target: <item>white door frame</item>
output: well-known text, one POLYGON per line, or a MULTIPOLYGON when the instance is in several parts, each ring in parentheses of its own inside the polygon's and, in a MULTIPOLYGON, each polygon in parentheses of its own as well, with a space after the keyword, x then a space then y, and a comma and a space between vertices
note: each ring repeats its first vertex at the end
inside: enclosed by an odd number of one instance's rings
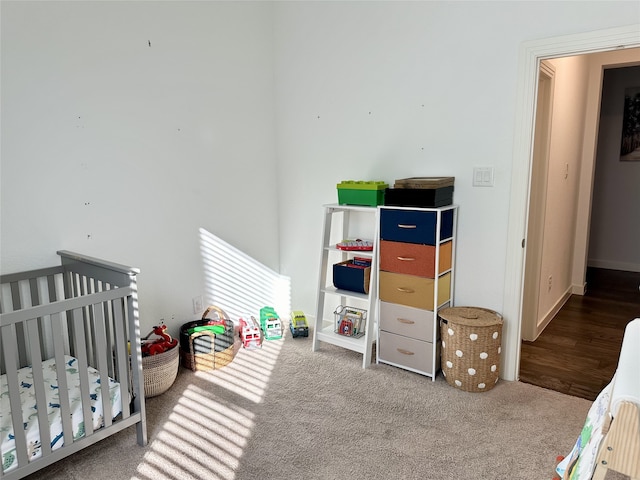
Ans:
POLYGON ((540 62, 544 59, 615 50, 640 46, 640 23, 628 26, 551 38, 523 43, 520 49, 512 174, 508 228, 503 306, 505 347, 502 375, 506 380, 517 380, 519 375, 525 255, 524 244, 528 219, 530 176, 532 162, 535 110, 540 62))
POLYGON ((552 125, 553 102, 555 86, 555 67, 547 61, 543 60, 540 64, 537 94, 532 154, 532 162, 530 178, 530 189, 528 211, 527 231, 532 233, 527 237, 525 248, 525 260, 522 308, 521 335, 524 340, 535 340, 546 325, 546 314, 542 320, 542 325, 539 313, 539 298, 544 284, 541 277, 541 273, 546 217, 547 193, 549 164, 550 144, 552 125))

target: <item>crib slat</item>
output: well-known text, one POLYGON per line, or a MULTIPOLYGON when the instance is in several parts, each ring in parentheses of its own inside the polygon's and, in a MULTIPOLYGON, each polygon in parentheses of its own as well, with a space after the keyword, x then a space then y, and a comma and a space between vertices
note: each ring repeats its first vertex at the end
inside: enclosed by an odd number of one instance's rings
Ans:
MULTIPOLYGON (((2 344, 5 355, 5 363, 7 370, 6 375, 9 393, 9 399, 11 412, 22 412, 18 379, 18 366, 16 362, 15 347, 17 343, 16 331, 14 326, 2 327, 2 344)), ((21 415, 12 414, 12 420, 18 465, 26 465, 28 461, 28 457, 26 445, 26 436, 21 415)))
MULTIPOLYGON (((52 351, 50 328, 49 319, 41 316, 38 322, 39 342, 43 358, 50 358, 52 351)), ((36 299, 32 301, 34 305, 41 305, 50 303, 48 290, 49 286, 48 287, 47 277, 38 277, 36 280, 36 287, 38 294, 36 299)))
POLYGON ((88 376, 88 364, 86 351, 83 347, 86 338, 84 325, 82 308, 78 308, 71 311, 72 318, 74 341, 77 363, 77 368, 79 372, 80 386, 80 397, 82 400, 82 406, 85 435, 89 436, 93 434, 93 427, 91 407, 88 399, 90 394, 88 376))
POLYGON ((128 323, 130 339, 132 340, 131 347, 131 366, 133 379, 134 393, 135 396, 133 400, 134 410, 140 413, 141 421, 136 424, 137 440, 139 445, 147 445, 146 414, 146 409, 144 393, 144 381, 142 371, 141 339, 138 312, 137 291, 134 287, 130 297, 125 297, 126 301, 128 323))
POLYGON ((45 388, 41 353, 39 348, 40 344, 38 321, 37 319, 27 320, 27 329, 31 352, 31 361, 33 380, 33 385, 35 392, 37 410, 38 424, 40 435, 40 441, 43 455, 47 455, 51 452, 48 413, 45 388))
MULTIPOLYGON (((20 367, 28 364, 28 353, 25 351, 26 345, 24 341, 25 335, 24 328, 24 324, 17 324, 15 332, 17 337, 17 352, 18 366, 20 367)), ((24 298, 22 294, 24 281, 11 282, 11 296, 14 310, 21 310, 25 309, 24 298)))
POLYGON ((19 281, 15 281, 10 283, 11 293, 11 298, 14 310, 19 310, 23 308, 20 294, 20 290, 19 281))
POLYGON ((129 392, 131 384, 129 378, 129 364, 124 322, 123 313, 125 299, 117 299, 112 302, 112 308, 114 319, 114 329, 116 350, 115 353, 118 372, 117 378, 119 382, 120 394, 122 401, 122 416, 124 420, 130 416, 130 408, 129 403, 130 397, 129 392))
MULTIPOLYGON (((62 334, 63 328, 62 316, 67 314, 63 312, 50 315, 53 328, 53 339, 58 387, 60 393, 59 397, 62 423, 63 436, 65 445, 70 445, 73 441, 73 432, 71 414, 70 400, 69 395, 64 393, 69 391, 69 388, 66 374, 65 345, 65 341, 62 334)), ((60 439, 55 439, 57 443, 60 439)))
MULTIPOLYGON (((102 307, 105 320, 105 325, 106 333, 105 337, 106 341, 106 351, 115 353, 116 344, 114 343, 115 337, 113 311, 113 306, 112 302, 103 302, 102 307)), ((109 376, 117 380, 118 376, 116 372, 115 359, 115 355, 108 355, 107 359, 108 363, 108 370, 109 376)), ((111 289, 109 285, 102 282, 98 282, 100 292, 111 289)))
MULTIPOLYGON (((87 351, 87 356, 89 364, 96 365, 97 361, 95 346, 95 340, 97 339, 94 322, 94 305, 88 305, 84 308, 85 318, 85 343, 87 351)), ((82 275, 82 297, 95 293, 94 284, 93 279, 82 275)))
POLYGON ((31 306, 35 306, 40 304, 39 290, 38 285, 37 278, 33 278, 29 279, 29 290, 31 294, 31 306))
POLYGON ((47 277, 46 275, 48 289, 47 290, 49 294, 48 303, 54 302, 58 300, 58 297, 56 287, 55 276, 53 275, 48 275, 47 277))
POLYGON ((112 411, 110 399, 108 368, 107 365, 107 348, 105 340, 106 334, 103 311, 103 304, 92 305, 94 312, 94 322, 95 340, 96 346, 95 350, 97 359, 97 368, 100 374, 100 384, 104 426, 107 427, 112 424, 112 411))

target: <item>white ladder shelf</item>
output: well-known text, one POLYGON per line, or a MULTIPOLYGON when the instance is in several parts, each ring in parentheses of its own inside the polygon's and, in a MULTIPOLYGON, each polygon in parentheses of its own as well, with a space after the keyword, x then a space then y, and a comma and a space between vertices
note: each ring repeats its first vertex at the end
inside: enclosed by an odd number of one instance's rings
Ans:
POLYGON ((324 342, 357 352, 363 355, 363 368, 367 368, 372 362, 372 346, 375 339, 376 323, 375 311, 376 301, 379 212, 377 207, 329 204, 324 206, 324 221, 322 237, 322 247, 312 351, 317 351, 320 347, 320 342, 324 342), (371 264, 368 294, 359 293, 354 291, 336 289, 333 285, 333 260, 343 261, 356 256, 370 258, 371 264), (364 335, 358 338, 342 335, 335 332, 336 322, 333 310, 339 305, 347 305, 368 310, 364 335), (366 228, 370 238, 359 235, 356 237, 373 241, 373 251, 347 251, 338 249, 335 244, 343 239, 354 238, 353 227, 366 228), (327 304, 332 298, 336 300, 333 308, 327 304))

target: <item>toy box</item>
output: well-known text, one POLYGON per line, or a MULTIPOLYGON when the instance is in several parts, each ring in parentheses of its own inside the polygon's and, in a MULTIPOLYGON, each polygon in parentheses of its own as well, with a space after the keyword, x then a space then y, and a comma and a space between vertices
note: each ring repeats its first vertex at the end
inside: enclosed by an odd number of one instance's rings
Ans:
POLYGON ((421 207, 437 207, 450 205, 453 203, 454 181, 454 177, 412 177, 396 180, 393 188, 386 189, 385 194, 385 205, 394 206, 421 207))
POLYGON ((352 205, 375 206, 384 204, 385 189, 389 187, 385 182, 379 181, 356 181, 348 180, 337 184, 338 196, 338 202, 342 205, 352 205))

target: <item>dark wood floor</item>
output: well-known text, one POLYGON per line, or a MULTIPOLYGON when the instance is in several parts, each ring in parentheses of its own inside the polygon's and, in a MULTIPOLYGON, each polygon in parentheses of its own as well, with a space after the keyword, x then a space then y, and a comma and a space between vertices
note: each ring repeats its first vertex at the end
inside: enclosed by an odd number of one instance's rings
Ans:
POLYGON ((587 272, 587 293, 583 296, 573 295, 539 337, 533 342, 522 341, 520 372, 521 381, 582 398, 594 400, 599 392, 611 381, 616 368, 625 326, 630 321, 640 316, 640 273, 590 268, 587 272))

